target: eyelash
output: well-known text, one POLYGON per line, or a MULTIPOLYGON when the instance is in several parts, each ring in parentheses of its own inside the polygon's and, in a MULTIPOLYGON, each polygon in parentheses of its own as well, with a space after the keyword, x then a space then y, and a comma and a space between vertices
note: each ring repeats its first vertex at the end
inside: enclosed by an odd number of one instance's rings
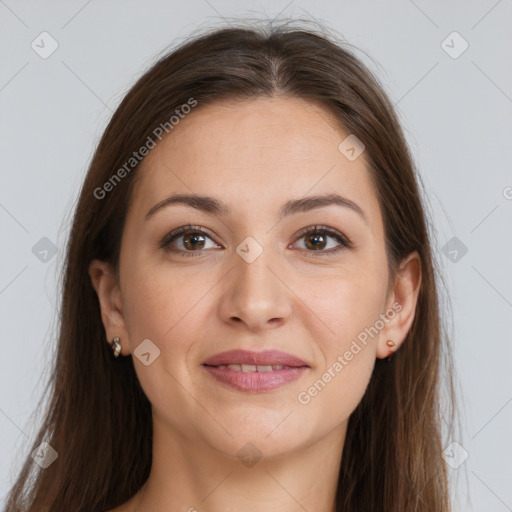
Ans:
MULTIPOLYGON (((335 250, 331 249, 327 251, 319 249, 318 254, 314 253, 318 251, 308 251, 306 248, 305 251, 316 257, 332 256, 336 255, 343 250, 352 248, 352 244, 349 239, 334 229, 326 226, 311 226, 300 231, 296 240, 297 241, 306 236, 312 234, 326 234, 335 239, 340 243, 341 247, 336 248, 335 250)), ((168 247, 174 240, 185 234, 191 233, 204 235, 213 240, 211 236, 201 228, 197 226, 188 225, 179 228, 166 235, 159 244, 159 248, 172 253, 179 253, 189 257, 194 257, 199 255, 207 249, 192 251, 188 251, 172 249, 168 247)))

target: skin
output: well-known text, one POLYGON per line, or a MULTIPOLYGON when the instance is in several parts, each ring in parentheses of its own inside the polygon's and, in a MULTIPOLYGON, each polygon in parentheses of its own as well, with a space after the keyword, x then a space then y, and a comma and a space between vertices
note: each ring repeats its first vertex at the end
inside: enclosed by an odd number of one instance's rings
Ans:
POLYGON ((382 217, 364 155, 350 162, 337 148, 346 135, 326 108, 300 99, 280 97, 196 107, 143 161, 123 231, 119 283, 108 264, 94 259, 88 271, 99 298, 108 341, 120 337, 123 357, 132 354, 142 341, 149 338, 161 353, 148 367, 133 355, 135 371, 152 406, 154 430, 153 465, 148 481, 134 497, 113 511, 207 511, 334 511, 334 498, 348 419, 366 391, 376 359, 390 355, 386 340, 393 339, 397 351, 413 323, 421 277, 418 253, 409 254, 390 289, 382 217), (303 359, 311 367, 297 380, 272 391, 253 393, 238 391, 219 383, 202 368, 202 361, 220 352, 239 348, 256 351, 279 349, 303 359), (298 394, 309 389, 362 332, 397 302, 403 307, 307 405, 298 402, 298 394), (278 208, 288 200, 336 192, 361 206, 367 221, 349 208, 331 205, 277 219, 278 208), (226 216, 211 215, 186 205, 175 204, 161 209, 145 221, 146 212, 160 201, 177 192, 212 196, 227 203, 232 213, 226 216), (320 250, 312 249, 311 236, 296 237, 301 229, 321 224, 337 230, 354 244, 329 257, 321 254, 341 245, 326 233, 320 250), (207 230, 200 252, 182 236, 173 241, 174 254, 158 247, 163 236, 189 223, 207 230), (250 264, 235 251, 249 235, 264 249, 261 255, 250 264), (236 455, 249 442, 261 452, 261 459, 249 468, 236 455))

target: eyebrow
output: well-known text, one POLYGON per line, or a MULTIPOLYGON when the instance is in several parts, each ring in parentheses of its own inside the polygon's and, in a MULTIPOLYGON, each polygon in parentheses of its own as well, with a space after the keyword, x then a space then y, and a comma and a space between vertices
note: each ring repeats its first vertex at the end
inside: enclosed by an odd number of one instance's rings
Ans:
MULTIPOLYGON (((324 195, 310 196, 304 198, 288 201, 284 203, 279 212, 279 220, 294 214, 307 212, 311 210, 331 205, 335 205, 351 209, 361 216, 365 223, 369 223, 362 209, 354 202, 337 194, 332 193, 324 195)), ((221 201, 212 197, 194 194, 174 194, 154 205, 147 213, 145 219, 147 220, 154 215, 157 211, 174 204, 183 204, 208 214, 218 216, 225 216, 229 215, 230 211, 229 207, 221 201)))

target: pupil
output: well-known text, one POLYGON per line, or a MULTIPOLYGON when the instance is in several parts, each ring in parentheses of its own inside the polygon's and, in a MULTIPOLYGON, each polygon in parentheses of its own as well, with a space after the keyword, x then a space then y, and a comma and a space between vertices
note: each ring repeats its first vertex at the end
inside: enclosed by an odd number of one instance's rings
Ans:
MULTIPOLYGON (((186 243, 187 247, 191 240, 196 240, 196 241, 200 238, 202 238, 202 235, 198 234, 190 234, 185 237, 185 245, 186 243)), ((192 242, 192 248, 196 248, 199 246, 194 242, 192 242)), ((199 244, 201 241, 200 239, 199 244)))
MULTIPOLYGON (((323 239, 323 235, 310 235, 308 238, 308 240, 316 239, 318 241, 318 239, 323 239)), ((315 242, 313 242, 313 248, 317 249, 323 242, 324 241, 320 241, 319 243, 315 242)))

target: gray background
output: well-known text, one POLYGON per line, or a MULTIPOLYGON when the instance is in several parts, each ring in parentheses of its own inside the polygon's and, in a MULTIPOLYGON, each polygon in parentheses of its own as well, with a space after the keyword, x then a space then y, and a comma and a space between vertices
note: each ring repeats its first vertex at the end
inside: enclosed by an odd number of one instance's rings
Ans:
POLYGON ((395 105, 424 182, 435 230, 434 251, 445 273, 453 308, 454 356, 459 380, 463 433, 456 441, 470 456, 450 473, 459 496, 457 511, 512 511, 511 427, 512 423, 511 331, 512 305, 512 181, 511 162, 512 108, 511 37, 512 4, 510 0, 432 2, 420 1, 265 1, 191 0, 186 2, 84 1, 48 2, 0 0, 0 124, 1 162, 0 217, 2 236, 0 275, 0 309, 2 317, 2 341, 0 381, 0 501, 7 492, 41 422, 36 409, 50 360, 55 357, 54 330, 59 305, 57 284, 73 206, 95 145, 112 112, 133 82, 168 45, 181 41, 198 28, 224 24, 223 18, 248 17, 306 17, 323 21, 361 50, 356 53, 378 75, 395 105), (45 60, 30 45, 45 30, 60 46, 45 60), (444 50, 459 54, 464 41, 449 35, 456 30, 470 46, 455 59, 444 50), (57 253, 43 252, 55 245, 57 253))

